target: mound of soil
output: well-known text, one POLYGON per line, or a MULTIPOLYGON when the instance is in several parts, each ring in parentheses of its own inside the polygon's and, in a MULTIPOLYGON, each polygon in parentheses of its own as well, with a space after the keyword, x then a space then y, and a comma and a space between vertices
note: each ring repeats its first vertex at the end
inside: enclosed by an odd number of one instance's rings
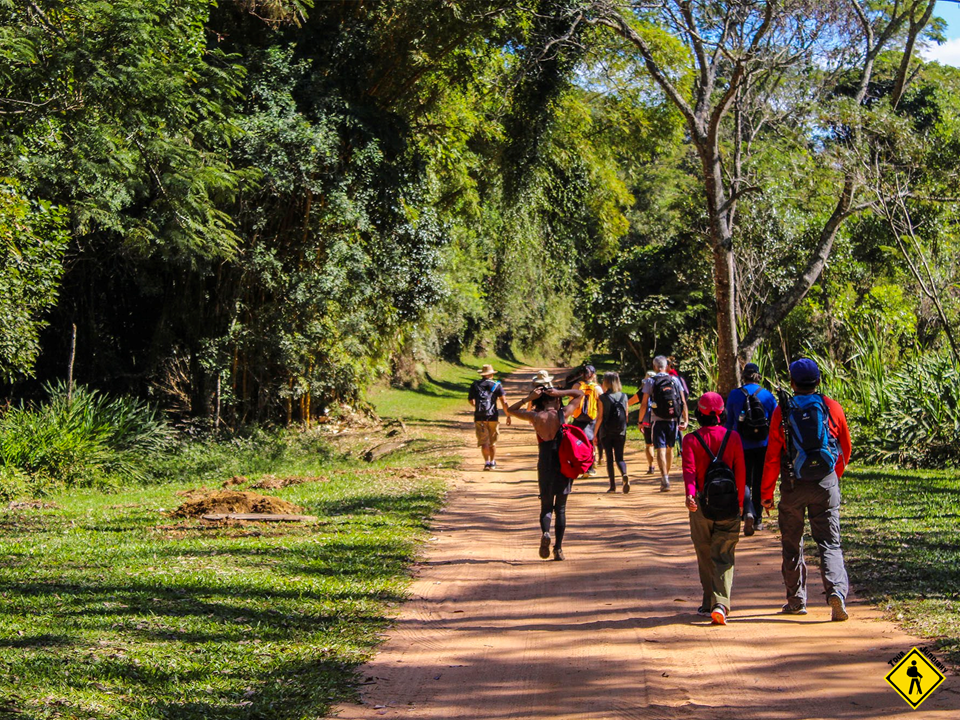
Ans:
POLYGON ((224 491, 218 491, 186 502, 171 513, 171 517, 199 517, 210 514, 249 513, 278 514, 300 514, 303 510, 298 506, 281 499, 252 492, 224 491))
POLYGON ((241 485, 247 482, 249 480, 244 476, 240 475, 236 475, 231 478, 225 481, 221 486, 225 488, 233 486, 241 485))

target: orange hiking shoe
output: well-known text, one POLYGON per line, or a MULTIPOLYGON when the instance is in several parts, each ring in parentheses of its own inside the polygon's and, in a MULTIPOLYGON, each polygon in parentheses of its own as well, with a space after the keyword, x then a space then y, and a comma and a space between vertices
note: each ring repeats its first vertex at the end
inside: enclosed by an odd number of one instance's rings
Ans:
POLYGON ((726 625, 727 610, 721 605, 716 605, 713 609, 711 613, 712 624, 717 625, 726 625))

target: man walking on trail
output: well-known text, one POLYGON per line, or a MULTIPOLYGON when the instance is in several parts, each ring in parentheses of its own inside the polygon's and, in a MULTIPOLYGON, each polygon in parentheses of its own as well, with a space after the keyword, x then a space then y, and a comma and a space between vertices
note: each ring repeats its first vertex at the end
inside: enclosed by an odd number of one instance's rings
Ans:
POLYGON ((724 625, 730 610, 736 545, 739 539, 740 519, 745 492, 745 477, 743 451, 739 435, 733 430, 723 427, 724 404, 721 395, 708 391, 699 398, 695 414, 701 429, 685 436, 683 443, 683 475, 686 494, 686 506, 690 513, 691 536, 697 556, 699 575, 703 593, 698 615, 710 615, 713 624, 724 625))
POLYGON ((746 492, 744 503, 743 532, 745 536, 752 536, 755 530, 762 530, 761 488, 770 426, 770 418, 777 404, 773 394, 760 386, 760 369, 755 363, 747 363, 741 372, 744 385, 730 392, 726 403, 727 427, 740 435, 743 444, 746 473, 746 492))
MULTIPOLYGON (((507 404, 503 387, 501 383, 492 378, 497 373, 491 365, 485 364, 478 372, 482 378, 473 383, 469 391, 468 398, 474 409, 475 428, 478 445, 481 449, 485 463, 483 470, 487 471, 496 469, 496 446, 499 436, 499 419, 497 405, 498 398, 505 412, 507 412, 507 404)), ((508 413, 506 423, 510 425, 511 421, 508 413)))
POLYGON ((540 505, 540 526, 541 534, 539 557, 546 559, 550 557, 551 522, 555 514, 555 542, 553 550, 554 560, 561 561, 565 559, 562 547, 566 524, 565 508, 568 496, 572 488, 572 481, 561 472, 559 452, 562 425, 570 418, 584 393, 578 389, 563 390, 537 386, 526 397, 516 402, 506 410, 508 414, 531 422, 536 432, 539 449, 537 469, 540 505), (562 406, 562 397, 569 397, 573 399, 566 407, 562 406), (532 410, 522 409, 528 403, 532 403, 532 410))
POLYGON ((687 429, 689 417, 686 394, 679 379, 667 373, 668 361, 665 356, 656 356, 653 362, 655 375, 644 380, 641 391, 630 399, 630 405, 640 400, 640 417, 644 418, 649 407, 651 411, 651 436, 661 477, 661 493, 670 490, 670 473, 672 466, 674 449, 679 431, 687 429))
POLYGON ((817 392, 822 377, 815 361, 803 357, 791 364, 789 370, 794 397, 784 396, 772 415, 761 493, 763 507, 768 510, 774 506, 773 496, 778 475, 780 480, 779 524, 782 537, 782 573, 786 589, 787 602, 781 611, 788 614, 807 614, 806 570, 803 555, 804 514, 808 514, 812 536, 818 547, 822 581, 834 622, 848 619, 845 602, 848 591, 848 580, 841 547, 839 512, 841 497, 839 481, 850 459, 852 446, 844 411, 838 403, 817 392))
MULTIPOLYGON (((582 429, 589 440, 594 443, 595 456, 599 462, 600 449, 595 432, 596 419, 598 414, 599 399, 603 391, 596 381, 596 371, 593 365, 584 365, 582 379, 577 387, 583 394, 581 401, 574 407, 572 424, 582 429)), ((588 471, 590 476, 596 475, 596 470, 594 466, 588 471)))

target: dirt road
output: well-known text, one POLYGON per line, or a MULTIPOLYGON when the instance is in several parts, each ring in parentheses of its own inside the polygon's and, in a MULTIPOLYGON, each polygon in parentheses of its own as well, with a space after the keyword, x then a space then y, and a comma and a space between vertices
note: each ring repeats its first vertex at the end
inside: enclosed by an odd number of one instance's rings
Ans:
MULTIPOLYGON (((645 474, 646 463, 634 442, 627 460, 635 479, 631 494, 606 494, 607 480, 601 476, 576 482, 567 507, 566 562, 544 561, 537 554, 539 540, 535 436, 531 426, 517 422, 501 434, 498 472, 483 472, 479 453, 470 449, 462 483, 450 493, 447 508, 436 518, 433 537, 396 625, 379 655, 363 669, 362 704, 337 708, 342 720, 382 718, 439 719, 558 718, 584 720, 670 719, 929 718, 960 718, 960 680, 953 675, 915 712, 884 681, 890 658, 921 643, 880 618, 879 612, 852 597, 850 622, 831 623, 817 572, 811 567, 810 613, 803 617, 779 615, 783 597, 777 536, 767 529, 738 543, 732 614, 724 628, 694 614, 701 597, 680 482, 668 493, 658 493, 658 480, 645 474)), ((525 373, 506 382, 508 396, 518 397, 525 373)), ((474 446, 472 428, 464 416, 464 445, 474 446)))

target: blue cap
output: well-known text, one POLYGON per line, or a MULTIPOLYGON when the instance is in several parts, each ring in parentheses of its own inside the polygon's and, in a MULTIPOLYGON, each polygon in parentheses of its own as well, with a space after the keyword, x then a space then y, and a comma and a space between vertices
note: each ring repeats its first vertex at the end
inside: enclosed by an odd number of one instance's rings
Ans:
POLYGON ((596 374, 595 373, 595 369, 593 365, 584 365, 584 371, 586 375, 596 374))
POLYGON ((744 365, 743 370, 743 374, 760 374, 760 369, 758 365, 752 362, 744 365))
POLYGON ((809 386, 814 385, 819 382, 821 375, 820 370, 817 364, 814 360, 807 358, 801 358, 790 364, 789 369, 790 377, 797 385, 804 386, 809 386))

